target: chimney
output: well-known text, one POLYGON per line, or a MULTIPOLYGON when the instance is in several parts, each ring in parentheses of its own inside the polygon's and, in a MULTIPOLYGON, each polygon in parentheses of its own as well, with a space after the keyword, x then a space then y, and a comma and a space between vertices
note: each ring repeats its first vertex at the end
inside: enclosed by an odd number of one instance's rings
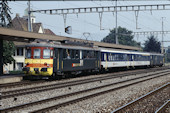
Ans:
POLYGON ((17 14, 16 12, 16 17, 20 17, 18 12, 17 14))

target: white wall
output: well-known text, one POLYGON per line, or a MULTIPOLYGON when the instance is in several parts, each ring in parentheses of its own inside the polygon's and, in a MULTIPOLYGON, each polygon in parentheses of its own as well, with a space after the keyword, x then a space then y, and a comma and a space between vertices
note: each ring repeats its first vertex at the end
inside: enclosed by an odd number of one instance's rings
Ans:
MULTIPOLYGON (((17 65, 17 63, 23 63, 23 67, 25 64, 24 65, 25 59, 25 48, 23 48, 23 56, 17 56, 17 50, 16 48, 15 54, 16 55, 12 57, 15 59, 15 70, 18 70, 19 69, 17 65)), ((8 71, 14 71, 14 64, 13 63, 11 64, 4 65, 4 68, 7 68, 8 71)))

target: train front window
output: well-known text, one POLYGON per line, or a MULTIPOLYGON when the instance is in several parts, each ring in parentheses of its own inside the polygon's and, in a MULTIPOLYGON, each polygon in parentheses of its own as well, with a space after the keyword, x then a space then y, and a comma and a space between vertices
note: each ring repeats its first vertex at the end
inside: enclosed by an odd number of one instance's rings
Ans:
POLYGON ((31 58, 31 49, 27 49, 26 52, 26 58, 31 58))
POLYGON ((34 49, 34 58, 40 58, 40 49, 34 49))
POLYGON ((50 49, 44 49, 43 52, 43 58, 50 58, 50 49))

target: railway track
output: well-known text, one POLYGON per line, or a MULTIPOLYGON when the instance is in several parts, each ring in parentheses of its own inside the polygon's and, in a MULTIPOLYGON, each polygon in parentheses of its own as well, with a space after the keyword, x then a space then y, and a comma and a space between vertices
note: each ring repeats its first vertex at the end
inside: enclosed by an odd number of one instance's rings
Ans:
POLYGON ((111 112, 111 113, 115 113, 130 112, 128 113, 141 112, 139 111, 154 113, 152 112, 159 113, 169 113, 167 109, 167 111, 165 110, 169 107, 170 100, 167 99, 170 99, 169 91, 170 91, 170 83, 168 83, 150 92, 145 95, 142 96, 119 108, 111 112), (161 98, 157 98, 160 96, 157 96, 158 94, 167 97, 167 96, 163 95, 163 90, 166 90, 167 93, 169 98, 165 98, 163 102, 164 104, 160 107, 156 107, 159 106, 160 106, 162 102, 158 102, 160 101, 159 99, 161 98), (155 105, 155 104, 159 104, 160 105, 155 105), (156 96, 156 97, 153 96, 157 95, 156 96), (155 99, 155 101, 152 100, 155 99), (155 98, 150 98, 153 97, 155 98), (165 104, 164 102, 165 100, 165 104), (158 108, 160 109, 157 109, 158 108))
POLYGON ((25 85, 29 85, 34 84, 41 83, 45 82, 43 80, 35 81, 24 80, 24 81, 14 83, 0 84, 0 88, 10 88, 11 87, 12 88, 25 85))
MULTIPOLYGON (((126 74, 128 73, 126 73, 115 76, 116 75, 110 75, 102 77, 91 78, 89 79, 85 79, 77 81, 66 82, 62 83, 53 84, 51 85, 41 86, 30 88, 28 88, 16 90, 7 91, 1 92, 1 98, 3 98, 3 99, 12 97, 16 96, 20 96, 29 94, 41 92, 50 90, 62 88, 67 87, 72 87, 72 86, 84 84, 92 82, 101 81, 109 79, 111 79, 125 76, 129 76, 133 74, 135 75, 137 74, 141 74, 141 72, 137 72, 133 73, 133 72, 131 73, 126 74)), ((162 73, 162 70, 161 72, 154 73, 151 75, 162 73)), ((169 70, 166 71, 169 72, 169 70)), ((141 76, 144 77, 146 76, 141 76)), ((150 76, 149 74, 148 76, 150 76)), ((147 72, 148 74, 148 71, 147 72)))
POLYGON ((157 110, 156 111, 155 113, 169 113, 170 111, 170 110, 167 109, 170 109, 170 99, 166 102, 157 110))
MULTIPOLYGON (((0 88, 4 88, 5 89, 10 88, 21 87, 27 85, 41 84, 49 82, 49 81, 40 80, 38 81, 31 81, 25 80, 21 82, 14 83, 0 84, 0 88)), ((146 71, 146 69, 141 69, 143 70, 139 69, 141 70, 132 70, 134 71, 131 70, 127 72, 121 72, 115 73, 112 75, 122 74, 120 73, 127 74, 140 74, 141 72, 141 74, 146 72, 153 72, 156 71, 164 69, 168 69, 169 67, 170 66, 165 66, 167 67, 151 68, 147 69, 148 70, 146 71)), ((58 80, 55 81, 58 82, 58 80)), ((108 73, 111 74, 113 73, 108 73)))
MULTIPOLYGON (((63 95, 57 96, 55 97, 42 100, 29 103, 27 103, 20 105, 15 106, 7 108, 1 109, 1 113, 9 112, 15 110, 24 109, 24 107, 27 107, 27 111, 26 109, 25 112, 39 113, 47 111, 58 108, 62 106, 64 106, 70 104, 87 99, 100 95, 107 93, 124 88, 146 81, 163 76, 169 75, 170 74, 169 70, 168 72, 162 72, 156 75, 150 74, 152 75, 148 76, 139 77, 127 80, 122 81, 109 84, 102 86, 92 88, 84 90, 71 93, 70 93, 63 95), (40 104, 44 104, 49 105, 51 106, 40 108, 42 107, 35 107, 38 106, 36 105, 43 106, 40 104), (30 106, 34 106, 35 108, 32 110, 28 107, 32 107, 30 106), (50 105, 50 103, 54 103, 52 104, 54 105, 50 105), (58 104, 54 104, 55 103, 57 103, 58 101, 58 104), (67 99, 70 98, 71 96, 71 99, 67 99), (117 85, 119 86, 116 86, 117 85)), ((16 112, 18 113, 18 111, 16 112)))

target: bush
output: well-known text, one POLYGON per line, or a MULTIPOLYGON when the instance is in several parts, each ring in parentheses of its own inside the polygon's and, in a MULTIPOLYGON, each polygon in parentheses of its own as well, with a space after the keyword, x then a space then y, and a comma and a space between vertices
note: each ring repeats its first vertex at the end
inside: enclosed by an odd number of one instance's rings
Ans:
POLYGON ((23 71, 9 71, 9 74, 23 74, 23 71))

